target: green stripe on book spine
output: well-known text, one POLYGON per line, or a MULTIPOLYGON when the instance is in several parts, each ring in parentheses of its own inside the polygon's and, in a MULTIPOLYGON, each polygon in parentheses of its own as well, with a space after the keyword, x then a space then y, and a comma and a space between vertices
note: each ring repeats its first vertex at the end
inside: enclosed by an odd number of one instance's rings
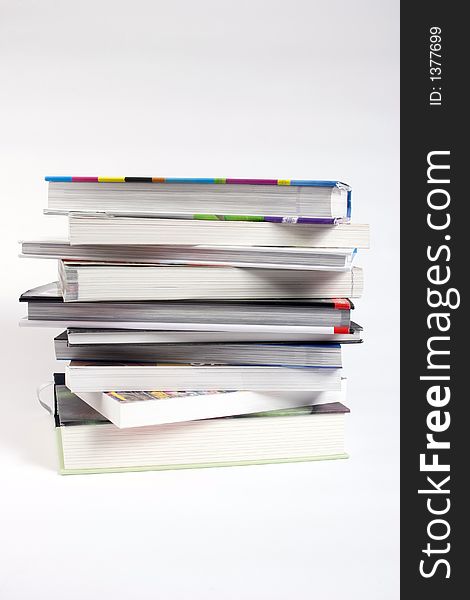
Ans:
POLYGON ((194 220, 202 220, 225 221, 249 221, 264 222, 264 216, 242 215, 226 215, 204 214, 194 214, 193 217, 194 220))

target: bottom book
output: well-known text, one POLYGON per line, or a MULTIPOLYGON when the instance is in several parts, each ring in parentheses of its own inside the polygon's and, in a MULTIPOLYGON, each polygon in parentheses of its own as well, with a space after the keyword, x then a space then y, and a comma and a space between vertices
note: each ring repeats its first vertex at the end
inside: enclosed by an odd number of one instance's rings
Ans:
POLYGON ((126 429, 120 429, 69 390, 64 384, 63 375, 56 375, 54 390, 54 412, 61 474, 71 474, 215 467, 347 458, 344 448, 345 414, 350 410, 341 403, 333 403, 244 415, 126 429))

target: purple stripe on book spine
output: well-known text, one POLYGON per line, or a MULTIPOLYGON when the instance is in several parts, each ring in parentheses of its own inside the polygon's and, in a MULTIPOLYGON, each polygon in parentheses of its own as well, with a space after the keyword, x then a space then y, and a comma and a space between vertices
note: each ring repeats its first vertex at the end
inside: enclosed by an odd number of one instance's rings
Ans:
POLYGON ((264 221, 273 223, 296 224, 305 224, 328 225, 335 225, 341 221, 341 219, 335 218, 326 218, 304 217, 298 217, 294 216, 290 217, 272 216, 264 216, 264 221))

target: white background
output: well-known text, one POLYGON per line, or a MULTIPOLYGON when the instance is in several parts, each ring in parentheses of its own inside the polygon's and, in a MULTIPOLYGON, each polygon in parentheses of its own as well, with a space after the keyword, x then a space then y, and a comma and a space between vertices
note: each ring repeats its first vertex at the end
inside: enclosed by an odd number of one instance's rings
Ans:
POLYGON ((210 599, 385 600, 398 598, 398 360, 398 2, 389 0, 220 1, 1 1, 1 33, 1 287, 1 390, 0 596, 4 599, 210 599), (61 477, 56 474, 56 454, 51 419, 35 401, 35 388, 55 371, 52 338, 59 331, 18 329, 17 320, 25 311, 16 301, 21 291, 55 279, 54 261, 17 260, 17 240, 54 231, 65 234, 65 220, 41 215, 46 202, 45 174, 306 178, 341 179, 353 185, 353 220, 372 223, 372 249, 358 257, 365 269, 366 290, 354 316, 365 328, 365 344, 344 349, 345 373, 349 378, 348 461, 167 472, 61 477))

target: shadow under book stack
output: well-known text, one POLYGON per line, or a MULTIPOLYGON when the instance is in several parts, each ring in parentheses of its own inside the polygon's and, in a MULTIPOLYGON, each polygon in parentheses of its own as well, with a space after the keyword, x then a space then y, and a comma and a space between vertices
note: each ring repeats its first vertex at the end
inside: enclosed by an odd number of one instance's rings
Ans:
POLYGON ((22 241, 22 256, 59 259, 59 281, 30 290, 21 296, 29 310, 21 325, 65 328, 54 340, 56 357, 67 362, 64 373, 54 374, 54 415, 62 474, 235 465, 345 458, 344 438, 345 404, 345 379, 342 375, 342 345, 362 342, 362 328, 351 320, 352 300, 361 296, 363 284, 362 270, 354 265, 356 249, 369 247, 369 226, 351 223, 351 188, 337 181, 295 180, 46 177, 49 185, 47 214, 64 214, 69 222, 69 240, 22 241))

